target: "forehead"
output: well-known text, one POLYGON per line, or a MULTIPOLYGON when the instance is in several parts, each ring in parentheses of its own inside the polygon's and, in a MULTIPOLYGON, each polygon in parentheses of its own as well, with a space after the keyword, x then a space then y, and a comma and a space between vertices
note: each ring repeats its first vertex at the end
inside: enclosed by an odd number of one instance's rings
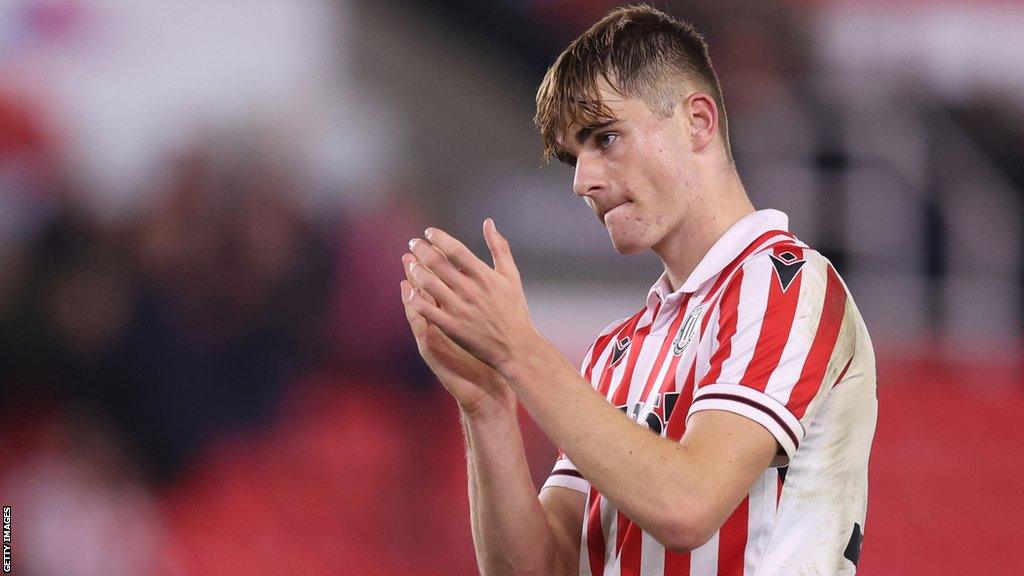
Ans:
POLYGON ((564 132, 555 137, 558 147, 563 150, 571 150, 580 143, 577 138, 582 132, 585 137, 588 131, 611 121, 617 122, 626 121, 638 122, 643 120, 645 116, 652 114, 644 100, 624 95, 615 90, 602 79, 598 84, 597 99, 579 105, 581 109, 599 109, 602 103, 608 116, 598 116, 577 114, 577 118, 567 124, 564 132))

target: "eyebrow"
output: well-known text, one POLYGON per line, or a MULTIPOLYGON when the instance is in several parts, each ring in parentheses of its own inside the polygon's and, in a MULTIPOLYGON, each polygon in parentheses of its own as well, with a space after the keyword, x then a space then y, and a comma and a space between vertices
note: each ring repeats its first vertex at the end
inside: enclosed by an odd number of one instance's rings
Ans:
POLYGON ((583 145, 591 134, 595 131, 612 125, 620 121, 617 119, 613 119, 607 121, 587 126, 580 129, 577 133, 575 139, 579 145, 583 145))

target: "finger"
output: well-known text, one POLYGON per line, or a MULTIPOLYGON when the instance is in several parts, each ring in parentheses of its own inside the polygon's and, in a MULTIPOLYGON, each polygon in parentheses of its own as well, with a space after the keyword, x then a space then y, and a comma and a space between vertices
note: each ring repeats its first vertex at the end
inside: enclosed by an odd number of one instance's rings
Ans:
POLYGON ((465 276, 443 252, 429 242, 417 238, 410 241, 409 245, 412 253, 421 264, 448 286, 457 291, 462 287, 465 276))
POLYGON ((510 245, 506 239, 498 232, 492 218, 487 218, 484 222, 483 229, 485 240, 490 251, 495 265, 495 270, 507 278, 518 281, 519 279, 519 273, 511 253, 510 245))
POLYGON ((433 301, 431 305, 439 305, 445 308, 449 308, 455 305, 460 299, 451 288, 420 262, 414 258, 406 268, 413 281, 416 285, 415 288, 425 296, 431 296, 433 301))
MULTIPOLYGON (((408 281, 411 285, 411 288, 422 288, 413 277, 410 270, 410 264, 415 260, 415 256, 410 253, 405 253, 402 258, 404 272, 408 281)), ((436 305, 436 300, 428 293, 423 292, 422 295, 432 304, 436 305)), ((408 295, 403 291, 403 303, 408 299, 408 295)))
POLYGON ((415 309, 410 303, 412 293, 415 288, 409 281, 402 281, 401 286, 403 305, 407 320, 414 336, 418 341, 424 336, 429 326, 426 320, 415 309))
POLYGON ((439 307, 428 302, 423 296, 423 292, 419 289, 413 288, 408 299, 408 305, 413 308, 415 312, 424 318, 428 324, 432 324, 441 329, 446 335, 453 325, 452 317, 439 307))
POLYGON ((426 228, 425 235, 430 243, 440 249, 443 254, 459 269, 467 275, 479 278, 484 276, 490 271, 490 267, 484 262, 478 258, 460 241, 446 232, 437 228, 426 228))

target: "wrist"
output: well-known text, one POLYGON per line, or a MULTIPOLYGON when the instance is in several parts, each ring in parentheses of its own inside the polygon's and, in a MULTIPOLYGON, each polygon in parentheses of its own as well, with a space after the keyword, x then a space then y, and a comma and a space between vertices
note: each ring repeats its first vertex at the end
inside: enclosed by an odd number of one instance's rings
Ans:
POLYGON ((527 337, 520 340, 521 345, 510 351, 507 358, 500 364, 495 366, 495 370, 505 379, 513 389, 517 388, 518 383, 529 380, 529 373, 533 366, 544 364, 543 356, 554 346, 534 329, 527 337))
POLYGON ((513 422, 518 424, 518 405, 514 395, 509 399, 490 398, 484 401, 478 402, 470 406, 459 404, 461 417, 464 422, 473 424, 482 423, 490 426, 502 422, 513 422))

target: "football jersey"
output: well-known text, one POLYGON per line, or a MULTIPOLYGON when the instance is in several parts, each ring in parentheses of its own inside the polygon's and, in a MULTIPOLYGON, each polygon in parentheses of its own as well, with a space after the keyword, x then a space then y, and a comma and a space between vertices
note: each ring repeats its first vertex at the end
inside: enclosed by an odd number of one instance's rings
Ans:
POLYGON ((780 452, 710 541, 689 552, 671 552, 624 515, 583 477, 567 456, 561 453, 544 487, 561 486, 587 494, 580 554, 581 575, 706 576, 751 576, 855 573, 865 522, 867 498, 867 464, 877 416, 875 359, 868 332, 844 282, 828 260, 788 231, 788 217, 777 210, 761 210, 739 220, 714 244, 683 284, 673 292, 664 273, 649 291, 643 309, 610 325, 600 333, 582 361, 581 375, 626 416, 664 438, 678 442, 685 432, 688 418, 701 410, 725 410, 753 420, 774 435, 780 452))

